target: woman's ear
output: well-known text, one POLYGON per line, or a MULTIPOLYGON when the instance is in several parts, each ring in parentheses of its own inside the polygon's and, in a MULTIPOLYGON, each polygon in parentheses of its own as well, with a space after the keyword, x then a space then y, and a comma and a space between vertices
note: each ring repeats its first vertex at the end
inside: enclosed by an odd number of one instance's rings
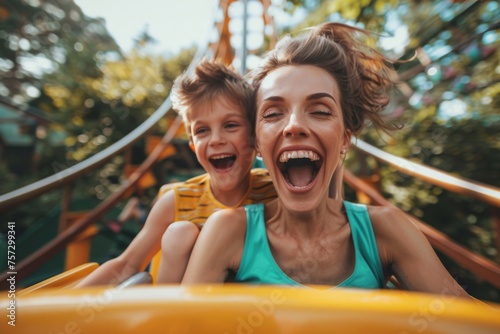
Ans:
POLYGON ((191 150, 195 153, 196 153, 195 147, 193 142, 190 140, 189 142, 189 146, 191 150))
POLYGON ((344 135, 343 142, 341 147, 341 151, 344 155, 345 154, 350 146, 351 142, 352 133, 350 130, 346 129, 344 135))

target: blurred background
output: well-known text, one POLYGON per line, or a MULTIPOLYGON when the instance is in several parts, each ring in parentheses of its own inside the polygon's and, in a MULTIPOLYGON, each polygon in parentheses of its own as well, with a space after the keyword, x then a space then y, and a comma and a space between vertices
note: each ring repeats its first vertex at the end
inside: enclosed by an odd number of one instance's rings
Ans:
MULTIPOLYGON (((376 33, 373 45, 392 58, 408 59, 417 54, 417 59, 398 68, 400 82, 386 111, 386 118, 402 123, 404 128, 390 136, 368 128, 359 138, 391 154, 497 188, 500 184, 500 8, 499 1, 323 0, 267 1, 266 14, 273 18, 273 25, 263 20, 262 2, 248 0, 248 22, 243 24, 241 2, 233 1, 227 14, 218 9, 219 1, 212 1, 213 10, 199 12, 194 1, 189 10, 209 17, 207 27, 197 31, 193 21, 199 21, 187 11, 176 15, 182 19, 171 29, 153 30, 154 25, 145 25, 127 39, 116 26, 111 34, 105 17, 95 17, 85 11, 85 0, 8 0, 0 3, 0 196, 72 167, 106 149, 134 130, 152 115, 168 96, 174 79, 185 70, 202 44, 216 42, 215 26, 223 20, 224 14, 234 17, 229 26, 234 67, 242 71, 251 70, 277 37, 326 21, 337 21, 357 26, 376 33), (240 54, 241 43, 245 43, 249 53, 240 54), (191 35, 181 35, 184 30, 192 30, 191 35), (243 42, 242 30, 249 35, 243 42)), ((440 187, 398 172, 359 151, 351 150, 346 163, 348 169, 369 183, 400 208, 432 226, 463 246, 498 264, 500 260, 500 209, 486 203, 447 191, 440 187)), ((90 210, 112 194, 152 151, 176 116, 171 111, 144 136, 125 151, 72 183, 70 207, 74 211, 90 210)), ((2 213, 0 233, 6 234, 8 221, 16 222, 19 261, 33 253, 58 233, 64 189, 57 189, 2 213)), ((139 198, 145 211, 149 208, 161 185, 198 175, 202 171, 188 145, 182 126, 165 153, 128 194, 139 198)), ((92 242, 90 260, 101 262, 120 253, 139 229, 139 224, 131 223, 118 235, 102 230, 92 242)), ((439 254, 449 271, 475 298, 500 302, 500 292, 495 286, 478 278, 443 254, 439 254)), ((174 11, 177 1, 146 2, 152 8, 145 10, 141 1, 123 1, 116 4, 114 15, 126 18, 137 13, 174 11), (133 8, 132 14, 125 14, 124 7, 133 8)), ((64 251, 23 282, 28 285, 64 270, 64 251)), ((115 218, 125 204, 125 199, 105 215, 115 218)), ((346 199, 357 200, 355 190, 345 185, 346 199)), ((0 270, 7 267, 1 258, 0 270)))

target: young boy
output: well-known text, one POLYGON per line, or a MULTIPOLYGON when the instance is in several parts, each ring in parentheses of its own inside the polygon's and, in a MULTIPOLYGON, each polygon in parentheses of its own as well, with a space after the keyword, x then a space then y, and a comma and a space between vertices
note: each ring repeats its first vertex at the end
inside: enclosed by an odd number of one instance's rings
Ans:
POLYGON ((273 200, 276 196, 272 182, 266 170, 262 169, 250 169, 256 156, 253 144, 254 113, 254 97, 252 88, 241 76, 222 64, 215 61, 202 60, 192 76, 184 74, 177 78, 172 89, 174 109, 182 115, 189 138, 190 147, 194 150, 199 161, 207 173, 180 184, 175 185, 163 194, 161 190, 157 201, 151 210, 144 226, 124 252, 119 256, 106 262, 78 284, 77 288, 92 285, 116 284, 143 270, 159 250, 163 247, 162 256, 157 255, 152 265, 153 279, 158 270, 158 266, 161 261, 157 282, 180 282, 200 228, 210 214, 220 209, 273 200))

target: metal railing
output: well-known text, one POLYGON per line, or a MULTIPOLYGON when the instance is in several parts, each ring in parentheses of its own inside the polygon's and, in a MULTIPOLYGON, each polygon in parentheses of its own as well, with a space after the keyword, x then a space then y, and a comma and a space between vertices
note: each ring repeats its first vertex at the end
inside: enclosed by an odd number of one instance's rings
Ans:
POLYGON ((398 157, 377 148, 361 140, 353 138, 351 143, 359 150, 369 155, 374 157, 378 160, 388 164, 400 171, 404 173, 418 178, 426 182, 439 186, 452 192, 474 198, 496 207, 500 207, 500 189, 477 182, 454 176, 439 170, 398 157))

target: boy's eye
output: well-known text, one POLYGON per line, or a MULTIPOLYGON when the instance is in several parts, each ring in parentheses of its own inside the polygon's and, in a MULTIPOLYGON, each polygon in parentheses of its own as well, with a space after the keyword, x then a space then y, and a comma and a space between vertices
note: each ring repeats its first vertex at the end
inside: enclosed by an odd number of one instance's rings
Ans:
POLYGON ((239 126, 239 124, 235 123, 227 123, 225 126, 225 127, 230 129, 235 128, 239 126))
POLYGON ((203 128, 199 128, 195 129, 194 134, 197 135, 202 134, 207 132, 208 130, 207 128, 201 127, 203 128))

